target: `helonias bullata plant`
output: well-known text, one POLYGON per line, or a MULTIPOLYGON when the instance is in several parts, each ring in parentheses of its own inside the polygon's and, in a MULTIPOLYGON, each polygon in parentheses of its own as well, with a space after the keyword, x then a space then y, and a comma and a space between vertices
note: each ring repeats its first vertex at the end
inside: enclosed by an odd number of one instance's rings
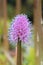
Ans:
POLYGON ((15 19, 13 19, 9 29, 9 39, 12 44, 15 43, 16 44, 17 42, 17 65, 22 65, 22 61, 21 56, 22 52, 21 54, 21 44, 23 43, 27 43, 28 41, 29 36, 31 32, 31 25, 29 19, 28 20, 27 15, 23 14, 25 15, 21 14, 18 14, 20 15, 15 15, 17 16, 13 18, 15 19))

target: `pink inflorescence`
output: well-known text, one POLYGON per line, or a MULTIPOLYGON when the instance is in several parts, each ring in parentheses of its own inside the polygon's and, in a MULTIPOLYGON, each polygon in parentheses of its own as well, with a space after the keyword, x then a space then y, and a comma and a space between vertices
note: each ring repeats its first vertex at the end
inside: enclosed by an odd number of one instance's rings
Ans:
POLYGON ((22 41, 24 43, 26 43, 28 40, 28 38, 31 32, 31 26, 29 25, 31 25, 29 20, 25 14, 24 15, 22 14, 18 15, 13 19, 13 20, 9 29, 9 40, 12 42, 16 42, 17 44, 18 40, 18 39, 22 41))

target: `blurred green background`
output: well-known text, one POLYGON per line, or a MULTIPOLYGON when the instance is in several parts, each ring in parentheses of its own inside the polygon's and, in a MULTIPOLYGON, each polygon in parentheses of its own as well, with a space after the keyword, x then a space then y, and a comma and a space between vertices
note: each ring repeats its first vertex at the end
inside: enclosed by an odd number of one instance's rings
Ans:
MULTIPOLYGON (((30 42, 32 38, 32 41, 30 46, 29 49, 26 44, 26 46, 23 46, 22 47, 23 51, 22 49, 23 55, 23 65, 35 65, 35 55, 34 44, 33 40, 34 42, 34 34, 32 34, 30 40, 30 42), (28 52, 29 53, 26 52, 27 50, 28 52), (24 48, 26 47, 28 48, 24 48), (27 53, 27 54, 26 55, 26 53, 27 53)), ((34 8, 33 4, 33 0, 21 0, 22 6, 21 13, 26 14, 30 20, 33 25, 33 6, 34 8)), ((8 27, 9 29, 9 24, 11 23, 12 19, 16 14, 15 15, 16 9, 16 0, 7 0, 7 10, 8 20, 7 18, 8 27)), ((0 48, 1 48, 3 41, 3 19, 1 20, 0 29, 0 43, 1 41, 0 46, 1 44, 0 48)), ((5 54, 0 52, 0 58, 3 62, 3 59, 5 62, 6 58, 4 55, 5 54)), ((10 48, 8 49, 12 50, 16 49, 14 48, 16 47, 11 44, 9 44, 10 48)), ((43 17, 43 0, 42 1, 42 19, 43 17)), ((10 63, 8 61, 6 65, 10 65, 12 64, 8 64, 10 63)), ((32 30, 32 32, 33 32, 33 31, 32 30)))

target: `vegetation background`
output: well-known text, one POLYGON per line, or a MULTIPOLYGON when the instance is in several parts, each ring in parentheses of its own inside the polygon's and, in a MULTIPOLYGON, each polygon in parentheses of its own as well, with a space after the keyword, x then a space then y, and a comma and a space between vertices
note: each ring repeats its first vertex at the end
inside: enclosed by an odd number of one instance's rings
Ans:
MULTIPOLYGON (((34 60, 35 58, 34 42, 33 42, 34 41, 34 34, 32 33, 31 38, 30 38, 30 41, 32 41, 30 46, 28 47, 28 46, 22 46, 22 48, 23 49, 22 52, 23 52, 23 65, 35 65, 34 63, 35 63, 34 60), (29 51, 28 53, 27 51, 29 51)), ((33 7, 35 6, 33 5, 33 0, 21 0, 21 3, 22 3, 22 9, 21 9, 21 13, 26 14, 30 20, 32 24, 35 23, 33 22, 33 7)), ((16 13, 16 0, 7 0, 7 15, 8 15, 7 22, 8 23, 8 28, 9 28, 9 25, 11 23, 12 19, 16 14, 15 13, 16 13)), ((2 43, 3 43, 3 19, 1 20, 1 24, 0 24, 0 42, 1 42, 0 46, 1 45, 0 48, 2 47, 2 43)), ((0 58, 3 62, 5 62, 6 58, 3 53, 0 51, 0 58)), ((10 47, 9 48, 12 51, 12 50, 15 50, 15 46, 12 45, 12 44, 9 44, 10 47)), ((42 0, 42 18, 43 18, 43 0, 42 0)), ((6 65, 12 65, 7 61, 6 65)), ((33 33, 33 30, 32 30, 33 33)), ((1 50, 1 49, 0 49, 1 50)))

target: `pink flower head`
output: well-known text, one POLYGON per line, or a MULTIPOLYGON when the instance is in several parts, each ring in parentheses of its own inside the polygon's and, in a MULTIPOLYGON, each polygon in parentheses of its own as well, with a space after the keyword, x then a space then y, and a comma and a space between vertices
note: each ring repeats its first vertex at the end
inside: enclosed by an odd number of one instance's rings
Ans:
POLYGON ((30 22, 26 15, 24 14, 25 15, 21 14, 19 15, 17 15, 13 20, 10 27, 9 32, 9 40, 12 42, 16 42, 17 44, 18 41, 18 37, 19 39, 20 40, 25 43, 28 41, 29 36, 31 32, 31 27, 30 22))

